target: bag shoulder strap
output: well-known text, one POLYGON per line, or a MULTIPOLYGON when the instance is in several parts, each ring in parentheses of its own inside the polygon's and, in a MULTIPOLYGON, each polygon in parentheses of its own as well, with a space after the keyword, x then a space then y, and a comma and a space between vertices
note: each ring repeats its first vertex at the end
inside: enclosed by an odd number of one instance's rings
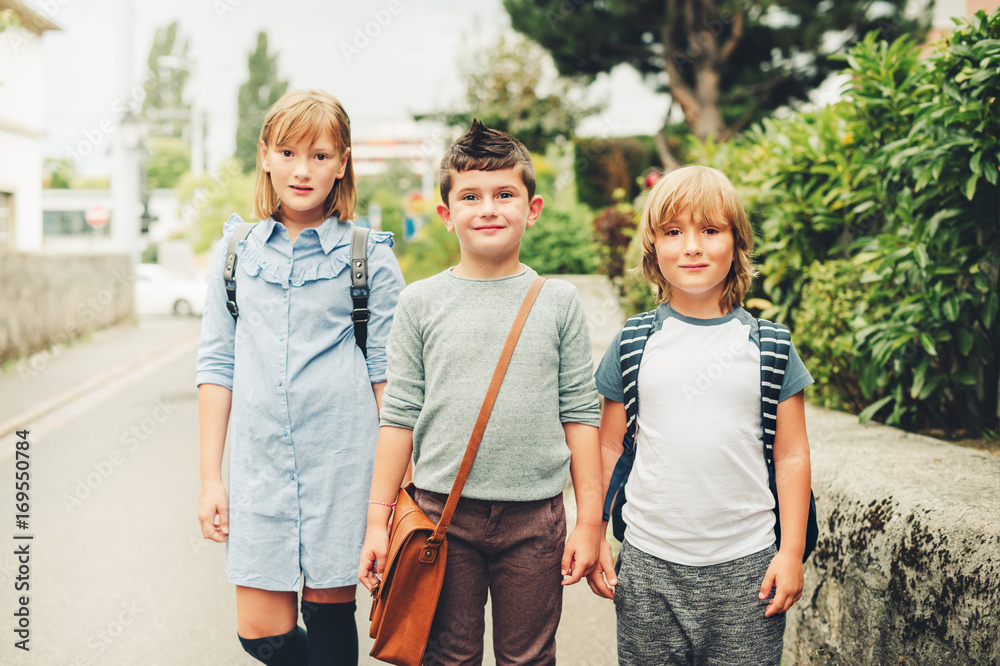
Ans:
POLYGON ((367 245, 370 229, 361 227, 353 226, 350 258, 351 272, 351 294, 353 302, 353 308, 351 316, 353 323, 356 342, 363 354, 367 359, 367 329, 370 313, 368 306, 369 287, 368 282, 367 245))
POLYGON ((440 544, 443 540, 471 469, 494 404, 506 371, 521 332, 536 298, 546 279, 539 276, 532 283, 517 314, 514 322, 503 347, 501 354, 468 444, 467 448, 440 519, 433 534, 428 540, 428 545, 440 544))
POLYGON ((619 358, 622 375, 623 396, 626 413, 626 427, 622 442, 623 450, 614 467, 605 498, 603 520, 615 519, 616 531, 619 517, 615 517, 615 510, 619 511, 624 499, 623 489, 630 473, 635 452, 635 440, 637 432, 638 396, 638 372, 645 346, 649 337, 656 310, 635 314, 628 319, 623 327, 619 347, 619 358), (618 509, 614 508, 617 497, 618 509))
POLYGON ((786 326, 763 319, 758 319, 761 364, 761 410, 764 446, 764 456, 768 467, 769 479, 773 484, 774 478, 773 448, 777 419, 777 408, 790 350, 790 333, 786 326))
POLYGON ((237 254, 238 244, 245 240, 257 223, 253 222, 243 222, 236 229, 230 239, 224 266, 223 277, 227 295, 227 307, 235 322, 238 318, 238 311, 236 303, 236 291, 235 270, 238 259, 237 254))
POLYGON ((638 402, 638 386, 637 382, 638 372, 645 346, 649 336, 656 310, 631 316, 626 322, 623 328, 619 348, 619 357, 622 374, 622 380, 626 414, 626 447, 630 452, 634 450, 634 437, 637 426, 638 402))

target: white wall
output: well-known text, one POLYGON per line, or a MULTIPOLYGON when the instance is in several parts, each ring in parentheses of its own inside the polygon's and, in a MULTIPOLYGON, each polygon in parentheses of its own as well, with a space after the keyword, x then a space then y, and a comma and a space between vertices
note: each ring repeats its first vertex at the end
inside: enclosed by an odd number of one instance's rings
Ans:
POLYGON ((30 31, 11 28, 0 37, 0 190, 14 195, 14 213, 12 234, 15 249, 23 251, 37 251, 42 249, 42 209, 41 200, 42 160, 40 140, 44 133, 42 121, 44 75, 41 38, 30 31))

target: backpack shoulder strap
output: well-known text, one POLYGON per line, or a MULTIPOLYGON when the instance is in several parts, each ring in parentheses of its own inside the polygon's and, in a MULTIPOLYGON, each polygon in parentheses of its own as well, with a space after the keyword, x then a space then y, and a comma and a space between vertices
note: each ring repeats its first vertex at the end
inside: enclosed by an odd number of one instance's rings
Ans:
POLYGON ((253 222, 243 222, 236 229, 230 239, 224 266, 223 277, 227 295, 227 307, 235 322, 238 318, 238 311, 236 303, 236 291, 235 270, 238 259, 237 254, 238 244, 245 240, 257 223, 253 222))
POLYGON ((621 516, 621 508, 625 502, 624 487, 630 473, 635 451, 635 436, 637 431, 638 393, 637 376, 645 345, 650 333, 656 310, 635 315, 627 320, 623 328, 619 348, 619 359, 621 367, 626 414, 626 429, 623 439, 623 452, 614 467, 605 499, 603 520, 613 520, 613 532, 620 541, 623 537, 625 526, 621 516))
POLYGON ((368 283, 367 244, 370 229, 362 227, 354 226, 352 234, 350 262, 351 270, 351 294, 353 302, 353 308, 351 316, 353 322, 356 342, 363 354, 367 359, 367 327, 370 314, 368 307, 369 288, 368 283))
POLYGON ((623 328, 619 350, 626 414, 626 450, 634 452, 634 436, 637 425, 638 403, 638 386, 637 382, 638 372, 645 346, 649 336, 655 314, 655 310, 634 315, 628 319, 623 328))
POLYGON ((767 464, 770 482, 774 482, 773 448, 777 418, 777 409, 790 349, 790 335, 787 327, 764 319, 758 319, 761 365, 761 409, 765 460, 767 464))

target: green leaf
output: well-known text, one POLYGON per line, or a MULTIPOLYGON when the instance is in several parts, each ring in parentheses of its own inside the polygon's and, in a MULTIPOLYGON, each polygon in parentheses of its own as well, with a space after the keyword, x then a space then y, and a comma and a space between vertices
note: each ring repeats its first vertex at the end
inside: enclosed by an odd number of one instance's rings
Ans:
POLYGON ((977 382, 975 375, 971 372, 966 370, 952 374, 952 378, 959 383, 968 386, 975 386, 977 382))
POLYGON ((984 322, 987 326, 991 326, 996 315, 1000 301, 996 292, 992 292, 987 298, 983 310, 983 318, 984 322))
POLYGON ((929 366, 929 359, 925 358, 914 370, 913 384, 912 384, 910 393, 912 398, 916 399, 925 384, 926 372, 929 366))
POLYGON ((922 390, 918 395, 916 399, 919 401, 923 401, 930 397, 937 388, 942 382, 942 375, 934 375, 927 381, 922 390))
POLYGON ((972 333, 967 329, 964 328, 959 331, 959 351, 962 356, 967 356, 972 348, 974 337, 972 333))
POLYGON ((974 174, 967 180, 965 187, 965 195, 968 200, 972 201, 975 194, 978 176, 974 174))
POLYGON ((937 356, 933 338, 927 333, 921 333, 919 337, 922 345, 924 349, 929 355, 933 356, 937 356))
POLYGON ((958 318, 959 312, 959 305, 956 298, 952 297, 946 300, 941 304, 946 318, 951 322, 955 322, 958 318))
POLYGON ((983 155, 983 151, 979 151, 975 153, 970 161, 970 167, 974 175, 981 175, 982 171, 981 166, 981 162, 983 155))
POLYGON ((893 399, 893 395, 889 395, 873 403, 864 409, 859 415, 859 422, 863 424, 868 423, 879 410, 893 399))

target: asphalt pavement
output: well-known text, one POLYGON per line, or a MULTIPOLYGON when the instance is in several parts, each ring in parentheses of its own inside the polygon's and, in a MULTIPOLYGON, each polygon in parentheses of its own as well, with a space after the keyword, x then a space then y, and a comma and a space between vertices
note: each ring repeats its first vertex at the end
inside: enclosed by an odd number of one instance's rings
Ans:
MULTIPOLYGON (((199 318, 154 318, 96 333, 89 339, 24 360, 0 373, 0 542, 0 618, 0 664, 170 666, 184 664, 243 665, 257 663, 243 653, 236 639, 235 594, 224 573, 224 547, 202 540, 194 514, 199 490, 197 402, 194 374, 199 318), (27 497, 17 498, 15 484, 28 482, 27 497)), ((595 596, 584 582, 567 588, 557 642, 559 663, 593 666, 616 663, 613 603, 595 596)), ((603 277, 568 277, 581 292, 597 360, 623 319, 612 291, 603 277)), ((369 598, 359 586, 358 625, 363 656, 372 643, 367 635, 369 598)), ((571 489, 566 494, 568 517, 576 515, 571 489)), ((485 664, 494 663, 488 635, 485 664)), ((380 663, 362 656, 362 663, 380 663)))

